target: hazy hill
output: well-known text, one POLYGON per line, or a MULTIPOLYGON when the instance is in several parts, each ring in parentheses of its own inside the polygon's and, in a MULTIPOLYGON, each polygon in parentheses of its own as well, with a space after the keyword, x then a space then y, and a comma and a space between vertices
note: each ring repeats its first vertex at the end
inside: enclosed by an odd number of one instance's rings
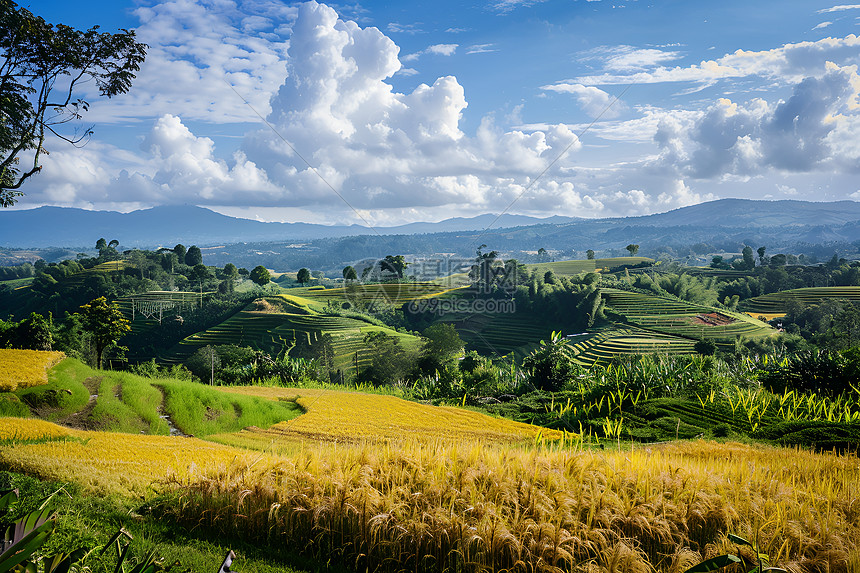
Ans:
MULTIPOLYGON (((44 207, 28 210, 0 210, 0 246, 22 248, 57 246, 92 247, 98 238, 118 239, 123 247, 142 247, 171 246, 177 243, 207 245, 241 242, 288 241, 303 241, 328 237, 338 237, 375 234, 410 234, 483 229, 495 221, 498 215, 486 214, 471 218, 454 218, 436 223, 421 222, 398 226, 372 229, 357 224, 336 226, 302 223, 269 223, 226 216, 202 207, 192 206, 163 206, 127 213, 107 211, 90 211, 76 208, 44 207)), ((509 227, 545 223, 563 223, 575 221, 575 218, 554 216, 546 219, 517 215, 504 214, 495 225, 509 227)))

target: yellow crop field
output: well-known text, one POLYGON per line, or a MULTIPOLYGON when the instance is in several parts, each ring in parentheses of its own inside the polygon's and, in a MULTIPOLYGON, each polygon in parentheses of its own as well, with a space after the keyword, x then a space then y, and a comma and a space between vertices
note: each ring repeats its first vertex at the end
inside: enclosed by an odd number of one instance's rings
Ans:
POLYGON ((772 562, 791 571, 845 573, 860 570, 860 470, 854 457, 773 448, 699 441, 617 451, 560 451, 413 439, 391 444, 321 444, 307 446, 293 456, 249 466, 233 465, 201 479, 171 484, 182 501, 167 512, 170 519, 225 535, 241 530, 244 539, 303 547, 325 560, 334 552, 360 571, 446 571, 468 563, 474 571, 680 572, 704 559, 738 549, 724 537, 730 532, 756 541, 772 562))
POLYGON ((0 458, 4 470, 26 473, 45 479, 74 482, 91 491, 141 495, 145 493, 155 484, 168 478, 191 479, 229 464, 253 463, 267 457, 257 453, 250 454, 230 447, 193 438, 126 434, 76 430, 39 420, 12 418, 0 418, 0 458))
POLYGON ((0 462, 3 469, 82 484, 87 490, 139 495, 154 491, 177 494, 163 503, 164 518, 229 537, 239 532, 248 543, 299 546, 324 561, 335 553, 357 570, 434 572, 448 569, 493 570, 601 572, 617 571, 677 573, 704 559, 736 548, 725 539, 726 532, 756 540, 774 564, 798 573, 860 571, 860 470, 856 457, 773 447, 699 441, 595 451, 534 445, 540 429, 462 410, 421 405, 391 397, 341 391, 253 387, 228 390, 273 399, 296 399, 307 412, 292 422, 216 436, 219 441, 247 445, 263 451, 249 451, 192 438, 114 434, 73 430, 40 421, 0 418, 0 462))
POLYGON ((61 352, 8 349, 0 349, 0 391, 9 392, 22 388, 44 384, 48 383, 47 370, 61 361, 66 356, 61 352))
POLYGON ((563 433, 457 408, 428 406, 389 396, 331 390, 300 389, 263 387, 231 387, 225 391, 272 399, 295 399, 307 412, 294 420, 277 424, 268 429, 254 428, 244 430, 238 434, 212 436, 216 440, 249 448, 254 444, 269 444, 273 441, 331 441, 352 443, 397 440, 417 438, 435 440, 480 441, 486 443, 500 443, 533 442, 538 435, 550 440, 563 438, 563 433))

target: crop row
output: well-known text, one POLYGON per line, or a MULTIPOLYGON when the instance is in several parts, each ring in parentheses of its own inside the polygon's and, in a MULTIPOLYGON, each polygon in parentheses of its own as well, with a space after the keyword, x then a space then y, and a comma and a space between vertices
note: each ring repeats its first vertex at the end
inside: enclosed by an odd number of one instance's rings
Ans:
POLYGON ((717 311, 712 308, 655 296, 612 289, 600 289, 609 307, 623 316, 632 324, 664 334, 692 339, 705 339, 728 343, 740 337, 754 338, 772 335, 774 331, 767 325, 744 314, 723 310, 717 311), (718 318, 721 323, 711 323, 712 318, 718 318))
POLYGON ((785 312, 789 301, 794 300, 806 305, 817 303, 823 299, 844 299, 854 301, 860 301, 860 287, 854 286, 838 286, 834 287, 812 287, 795 289, 768 294, 752 298, 742 302, 740 306, 744 311, 754 314, 759 313, 768 314, 785 312))
POLYGON ((570 345, 571 353, 576 361, 584 365, 589 366, 597 362, 606 362, 617 356, 660 353, 661 354, 692 354, 694 350, 694 341, 684 338, 657 334, 639 329, 611 329, 599 333, 585 340, 570 345))

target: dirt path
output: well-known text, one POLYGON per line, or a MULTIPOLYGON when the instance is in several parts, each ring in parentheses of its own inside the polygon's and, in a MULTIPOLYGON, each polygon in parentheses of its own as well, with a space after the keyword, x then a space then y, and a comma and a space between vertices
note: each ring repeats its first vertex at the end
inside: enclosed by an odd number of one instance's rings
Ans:
POLYGON ((92 419, 92 414, 97 402, 99 389, 103 377, 98 376, 87 378, 84 382, 84 386, 89 390, 90 394, 89 400, 87 404, 83 409, 57 421, 58 424, 76 429, 91 430, 100 430, 100 425, 96 420, 92 419))

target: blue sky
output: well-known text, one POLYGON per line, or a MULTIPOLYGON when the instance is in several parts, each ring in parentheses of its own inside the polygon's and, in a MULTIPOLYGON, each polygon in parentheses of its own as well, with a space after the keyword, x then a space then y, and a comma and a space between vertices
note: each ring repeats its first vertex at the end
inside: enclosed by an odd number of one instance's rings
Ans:
POLYGON ((390 224, 503 211, 540 216, 559 214, 588 217, 641 215, 719 198, 860 200, 860 38, 860 5, 816 1, 734 1, 510 0, 327 4, 250 0, 91 1, 83 4, 41 0, 22 4, 51 22, 79 27, 134 28, 151 49, 130 94, 93 103, 84 121, 95 126, 95 136, 83 150, 51 141, 43 172, 31 180, 17 209, 47 204, 127 211, 162 204, 198 204, 229 214, 264 220, 390 224))

